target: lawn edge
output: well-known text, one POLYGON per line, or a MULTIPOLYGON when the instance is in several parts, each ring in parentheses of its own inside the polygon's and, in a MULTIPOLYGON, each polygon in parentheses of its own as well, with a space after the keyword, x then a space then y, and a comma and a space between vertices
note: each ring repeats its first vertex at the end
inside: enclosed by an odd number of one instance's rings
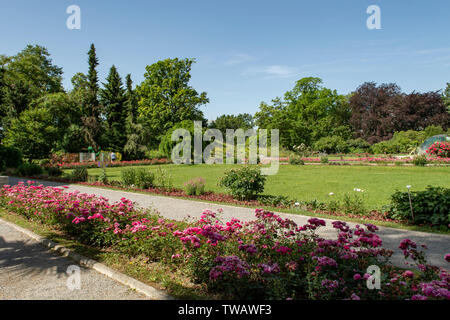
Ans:
POLYGON ((63 256, 73 260, 82 266, 92 269, 124 285, 129 287, 146 296, 154 300, 174 300, 174 298, 166 293, 142 282, 117 271, 97 261, 82 255, 55 242, 17 225, 0 217, 0 222, 1 222, 30 237, 49 249, 58 253, 63 256))

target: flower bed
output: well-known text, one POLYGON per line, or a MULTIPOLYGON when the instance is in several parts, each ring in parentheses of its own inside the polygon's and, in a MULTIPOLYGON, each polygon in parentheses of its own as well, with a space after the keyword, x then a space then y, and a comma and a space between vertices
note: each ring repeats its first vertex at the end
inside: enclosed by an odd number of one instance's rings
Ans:
MULTIPOLYGON (((110 163, 110 162, 104 163, 108 167, 115 167, 136 166, 148 165, 163 164, 167 164, 172 162, 168 159, 164 158, 158 159, 154 159, 125 161, 115 162, 110 163)), ((100 166, 100 162, 96 161, 89 161, 85 162, 61 163, 57 163, 57 166, 63 169, 74 169, 80 167, 92 168, 96 168, 100 166)))
MULTIPOLYGON (((413 158, 406 158, 384 157, 362 157, 358 158, 338 159, 333 159, 327 160, 331 163, 340 163, 344 164, 349 163, 367 163, 384 164, 393 163, 393 164, 397 163, 402 164, 413 163, 413 158)), ((428 157, 427 159, 429 163, 444 164, 450 164, 450 158, 438 157, 428 157)), ((321 158, 308 158, 304 157, 300 159, 307 163, 321 163, 321 158)))
MULTIPOLYGON (((129 257, 143 255, 150 261, 158 261, 174 266, 188 275, 194 280, 205 285, 212 292, 219 293, 225 298, 260 299, 450 299, 450 275, 446 270, 428 265, 421 248, 409 239, 402 240, 399 247, 407 259, 412 259, 417 265, 418 269, 405 270, 394 267, 388 263, 391 252, 381 248, 382 242, 376 233, 378 227, 368 224, 351 229, 345 222, 332 222, 337 234, 336 240, 324 239, 317 235, 317 230, 325 225, 325 221, 314 218, 309 219, 307 225, 299 226, 270 212, 257 209, 255 221, 245 222, 234 219, 223 223, 214 212, 206 210, 198 221, 187 223, 167 220, 150 213, 136 210, 130 200, 123 198, 118 202, 111 205, 106 198, 91 195, 65 192, 63 188, 38 186, 30 182, 12 187, 4 186, 0 191, 0 207, 13 211, 30 219, 53 225, 89 245, 118 250, 129 257), (380 289, 369 289, 368 284, 373 280, 368 272, 370 266, 377 266, 381 269, 380 289)), ((445 259, 450 262, 450 255, 446 254, 445 259)))

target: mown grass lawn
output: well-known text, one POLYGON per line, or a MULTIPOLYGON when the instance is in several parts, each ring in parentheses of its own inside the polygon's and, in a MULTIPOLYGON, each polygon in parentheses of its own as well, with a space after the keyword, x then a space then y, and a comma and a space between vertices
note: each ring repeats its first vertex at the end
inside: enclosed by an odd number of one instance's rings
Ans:
MULTIPOLYGON (((286 165, 281 165, 278 174, 268 177, 264 193, 272 195, 284 195, 296 200, 312 200, 327 201, 331 199, 328 193, 333 192, 333 197, 342 198, 345 193, 352 193, 354 188, 362 189, 366 205, 372 209, 376 209, 388 203, 391 195, 396 189, 406 191, 406 185, 412 185, 411 190, 423 190, 428 185, 450 187, 450 167, 415 167, 397 166, 393 167, 381 166, 345 166, 311 165, 300 166, 286 165)), ((199 177, 206 179, 206 190, 225 193, 224 189, 218 185, 218 181, 225 171, 234 167, 229 165, 160 165, 160 167, 170 172, 174 187, 183 188, 183 184, 192 178, 199 177)), ((120 180, 123 167, 106 168, 109 180, 120 180)), ((101 169, 89 169, 89 175, 100 175, 101 169)), ((157 166, 143 166, 151 170, 156 170, 157 166)))

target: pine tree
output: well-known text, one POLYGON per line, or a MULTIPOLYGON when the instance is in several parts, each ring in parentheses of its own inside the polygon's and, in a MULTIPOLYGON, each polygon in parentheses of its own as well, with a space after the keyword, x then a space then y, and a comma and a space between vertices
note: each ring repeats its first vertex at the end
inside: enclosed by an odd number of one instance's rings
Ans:
POLYGON ((126 99, 121 78, 115 66, 113 65, 110 70, 109 74, 107 78, 107 82, 103 84, 104 88, 100 90, 101 103, 103 106, 107 125, 105 137, 107 147, 114 151, 122 152, 126 142, 125 119, 126 121, 127 112, 125 105, 126 99))
POLYGON ((85 102, 82 119, 84 130, 84 137, 86 142, 89 146, 93 147, 95 151, 99 151, 99 140, 101 133, 100 111, 101 107, 99 106, 98 95, 99 88, 98 83, 98 77, 96 68, 99 64, 96 54, 96 50, 94 44, 92 44, 88 53, 89 70, 87 75, 88 83, 88 89, 86 93, 87 96, 85 102))

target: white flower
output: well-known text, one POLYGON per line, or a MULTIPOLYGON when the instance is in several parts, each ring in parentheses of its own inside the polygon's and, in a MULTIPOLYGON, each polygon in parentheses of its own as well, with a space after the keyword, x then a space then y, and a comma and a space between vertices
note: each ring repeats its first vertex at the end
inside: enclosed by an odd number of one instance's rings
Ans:
POLYGON ((298 206, 301 204, 299 202, 294 202, 296 203, 293 205, 298 206))
POLYGON ((357 188, 352 189, 357 192, 361 192, 361 189, 357 188))
POLYGON ((407 185, 406 188, 409 189, 411 188, 411 185, 407 185))
POLYGON ((334 194, 335 193, 331 192, 330 191, 329 196, 333 196, 334 194))

